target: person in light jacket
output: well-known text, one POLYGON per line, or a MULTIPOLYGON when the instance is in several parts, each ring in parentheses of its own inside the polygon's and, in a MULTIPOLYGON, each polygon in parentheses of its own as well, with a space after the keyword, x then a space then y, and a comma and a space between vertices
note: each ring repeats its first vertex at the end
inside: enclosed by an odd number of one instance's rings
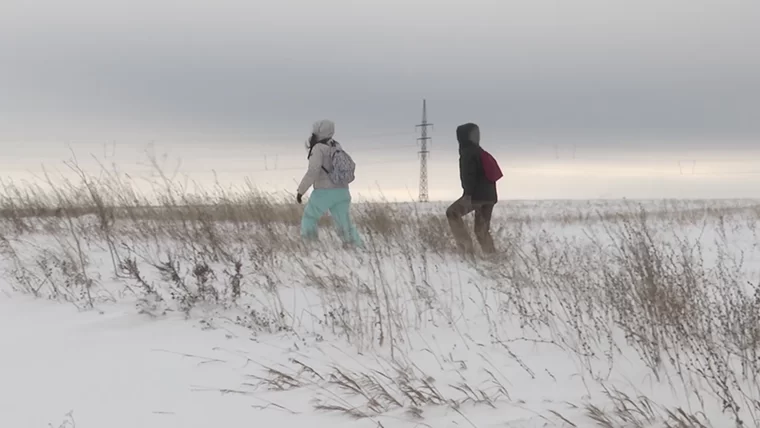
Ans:
POLYGON ((340 148, 339 143, 333 139, 335 131, 335 124, 329 120, 320 120, 313 124, 312 134, 307 144, 309 150, 308 159, 308 168, 297 189, 297 202, 302 204, 302 199, 310 187, 314 187, 304 210, 301 225, 301 236, 307 240, 317 239, 318 233, 318 221, 325 213, 329 212, 345 246, 354 246, 362 248, 364 244, 350 216, 350 210, 352 198, 348 185, 333 183, 328 174, 332 167, 331 156, 334 147, 340 148))

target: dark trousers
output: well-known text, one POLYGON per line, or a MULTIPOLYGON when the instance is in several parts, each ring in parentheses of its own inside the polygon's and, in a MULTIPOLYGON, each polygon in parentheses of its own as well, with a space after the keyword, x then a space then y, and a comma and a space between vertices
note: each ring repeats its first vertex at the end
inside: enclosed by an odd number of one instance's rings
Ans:
POLYGON ((460 251, 473 252, 473 245, 471 237, 466 229, 463 217, 471 212, 475 213, 474 231, 477 240, 483 251, 487 253, 491 253, 495 251, 494 243, 490 231, 490 224, 495 203, 485 202, 468 202, 464 198, 460 198, 451 205, 446 212, 447 219, 460 251))

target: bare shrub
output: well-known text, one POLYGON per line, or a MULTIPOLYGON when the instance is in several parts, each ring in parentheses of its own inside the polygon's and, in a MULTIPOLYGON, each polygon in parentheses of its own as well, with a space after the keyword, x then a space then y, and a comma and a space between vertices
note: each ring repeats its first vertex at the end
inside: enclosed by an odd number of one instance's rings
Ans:
POLYGON ((292 364, 299 369, 285 373, 284 369, 265 368, 267 375, 263 377, 254 376, 258 381, 256 386, 279 391, 289 390, 295 388, 307 388, 319 391, 326 391, 325 398, 317 399, 314 409, 342 413, 354 418, 360 419, 380 415, 398 409, 404 410, 406 414, 421 420, 425 406, 448 406, 456 409, 466 403, 488 406, 494 408, 497 401, 506 397, 506 388, 500 384, 496 390, 490 393, 463 382, 447 386, 442 390, 436 383, 435 379, 412 366, 406 366, 396 362, 387 362, 390 373, 376 371, 360 373, 334 366, 326 373, 322 373, 298 360, 291 360, 292 364))
POLYGON ((71 412, 67 413, 63 421, 55 425, 51 424, 53 423, 48 424, 48 428, 76 428, 76 422, 73 415, 73 411, 69 411, 71 412))

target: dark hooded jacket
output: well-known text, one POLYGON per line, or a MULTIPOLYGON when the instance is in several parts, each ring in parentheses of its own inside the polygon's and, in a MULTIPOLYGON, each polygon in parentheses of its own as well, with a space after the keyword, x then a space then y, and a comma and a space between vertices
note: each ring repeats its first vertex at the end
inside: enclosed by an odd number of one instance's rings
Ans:
POLYGON ((472 123, 468 123, 458 127, 456 131, 457 138, 459 145, 459 160, 460 178, 464 196, 470 196, 473 202, 479 202, 496 203, 498 199, 496 187, 496 183, 489 181, 486 178, 481 159, 482 148, 480 146, 479 129, 477 125, 472 123))

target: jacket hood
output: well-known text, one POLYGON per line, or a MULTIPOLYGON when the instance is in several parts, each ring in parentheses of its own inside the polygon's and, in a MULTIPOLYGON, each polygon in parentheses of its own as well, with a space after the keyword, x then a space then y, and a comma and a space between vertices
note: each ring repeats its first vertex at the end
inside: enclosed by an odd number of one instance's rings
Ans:
POLYGON ((321 141, 329 139, 333 137, 335 132, 335 123, 329 120, 325 119, 314 123, 312 128, 312 132, 316 137, 316 141, 321 141))
POLYGON ((467 143, 471 143, 475 145, 479 145, 480 141, 480 134, 478 125, 471 123, 467 123, 457 127, 456 131, 457 139, 460 145, 460 146, 467 143))

